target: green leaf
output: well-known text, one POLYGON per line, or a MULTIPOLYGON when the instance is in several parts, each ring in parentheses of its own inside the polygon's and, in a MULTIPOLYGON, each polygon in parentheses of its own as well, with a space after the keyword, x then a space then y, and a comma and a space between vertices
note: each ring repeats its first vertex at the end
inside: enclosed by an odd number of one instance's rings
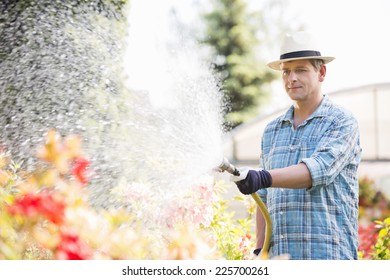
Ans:
POLYGON ((383 238, 388 234, 388 230, 386 229, 381 229, 378 235, 378 238, 383 238))

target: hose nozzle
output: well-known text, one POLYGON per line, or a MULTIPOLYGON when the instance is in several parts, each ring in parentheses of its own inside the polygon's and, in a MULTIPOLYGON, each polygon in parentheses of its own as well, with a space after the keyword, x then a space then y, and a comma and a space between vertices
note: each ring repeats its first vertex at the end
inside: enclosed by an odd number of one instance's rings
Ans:
POLYGON ((240 174, 239 170, 233 165, 230 163, 226 157, 224 157, 222 162, 219 166, 218 168, 222 171, 226 171, 236 176, 239 176, 240 174))

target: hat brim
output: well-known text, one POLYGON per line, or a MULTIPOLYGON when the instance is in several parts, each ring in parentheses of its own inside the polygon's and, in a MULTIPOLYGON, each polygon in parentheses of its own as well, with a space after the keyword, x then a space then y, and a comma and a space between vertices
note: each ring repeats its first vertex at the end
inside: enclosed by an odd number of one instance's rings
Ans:
POLYGON ((326 64, 334 60, 335 58, 336 57, 322 56, 308 56, 306 57, 302 57, 290 58, 274 61, 267 64, 269 67, 275 70, 281 70, 280 68, 280 64, 284 62, 291 61, 307 59, 318 59, 323 60, 325 64, 326 64))

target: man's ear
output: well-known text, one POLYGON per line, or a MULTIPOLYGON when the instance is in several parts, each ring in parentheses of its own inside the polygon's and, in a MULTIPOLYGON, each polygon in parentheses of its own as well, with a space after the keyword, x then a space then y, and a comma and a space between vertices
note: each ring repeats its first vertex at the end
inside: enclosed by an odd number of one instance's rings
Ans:
POLYGON ((326 74, 326 65, 324 64, 322 64, 319 70, 319 81, 322 82, 324 81, 326 74))

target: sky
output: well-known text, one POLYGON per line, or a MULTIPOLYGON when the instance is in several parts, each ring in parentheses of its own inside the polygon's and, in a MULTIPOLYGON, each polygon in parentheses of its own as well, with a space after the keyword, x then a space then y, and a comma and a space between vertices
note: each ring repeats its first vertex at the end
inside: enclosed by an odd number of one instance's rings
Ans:
POLYGON ((388 37, 388 29, 390 25, 390 1, 384 0, 357 0, 329 1, 307 0, 293 0, 289 6, 289 12, 296 15, 305 24, 306 29, 316 34, 322 44, 325 54, 337 57, 334 61, 328 64, 328 70, 327 77, 324 83, 323 90, 332 91, 374 83, 386 82, 390 82, 390 73, 387 69, 390 62, 390 57, 388 53, 390 49, 390 41, 388 37))
MULTIPOLYGON (((327 76, 323 84, 324 93, 375 83, 390 82, 388 66, 390 62, 390 41, 387 36, 390 23, 390 1, 386 0, 286 0, 285 9, 282 20, 292 26, 302 23, 306 30, 315 33, 323 49, 320 51, 325 55, 333 56, 337 58, 327 65, 327 76)), ((161 44, 166 36, 172 35, 168 26, 162 23, 168 19, 168 12, 170 7, 175 6, 182 18, 187 20, 187 24, 198 24, 195 18, 193 6, 196 0, 131 0, 132 12, 131 17, 132 21, 131 25, 138 34, 130 33, 132 51, 133 55, 130 59, 136 67, 129 70, 133 79, 133 84, 137 87, 150 83, 148 75, 144 75, 151 69, 150 65, 154 59, 158 59, 159 55, 156 51, 156 45, 161 44)), ((279 48, 273 48, 263 60, 268 61, 275 60, 279 55, 279 48)), ((274 99, 283 99, 279 96, 285 96, 281 86, 281 81, 276 81, 275 91, 282 91, 274 94, 274 99)), ((255 7, 259 0, 246 0, 255 7)))

